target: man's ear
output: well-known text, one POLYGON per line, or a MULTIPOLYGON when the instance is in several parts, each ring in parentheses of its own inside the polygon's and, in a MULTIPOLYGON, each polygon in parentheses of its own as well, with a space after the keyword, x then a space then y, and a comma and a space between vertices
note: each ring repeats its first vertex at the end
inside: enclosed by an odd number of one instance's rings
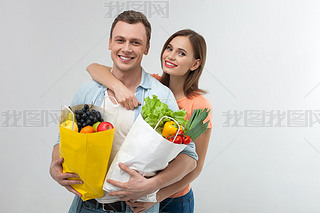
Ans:
POLYGON ((109 42, 108 49, 111 50, 112 46, 111 44, 112 40, 112 38, 109 38, 109 42))
POLYGON ((150 47, 150 44, 148 44, 144 52, 145 55, 147 55, 150 47))
POLYGON ((201 64, 201 60, 200 59, 196 59, 196 60, 190 69, 190 71, 193 71, 197 69, 201 64))

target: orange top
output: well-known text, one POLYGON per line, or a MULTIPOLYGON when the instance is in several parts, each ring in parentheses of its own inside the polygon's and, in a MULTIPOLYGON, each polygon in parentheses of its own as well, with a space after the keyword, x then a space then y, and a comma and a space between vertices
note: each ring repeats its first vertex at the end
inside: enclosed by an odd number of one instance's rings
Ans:
POLYGON ((151 76, 155 78, 159 81, 160 81, 161 77, 159 74, 150 74, 151 76))
MULTIPOLYGON (((204 122, 204 123, 208 121, 209 121, 208 125, 208 129, 213 127, 212 120, 212 108, 209 101, 203 96, 202 95, 198 95, 191 98, 184 97, 176 101, 179 107, 179 109, 185 109, 187 112, 186 119, 188 119, 189 120, 192 114, 193 110, 198 109, 202 109, 206 108, 210 109, 209 115, 208 116, 204 122)), ((181 197, 189 192, 191 188, 191 184, 188 184, 185 188, 169 197, 172 198, 181 197)), ((156 78, 158 81, 162 77, 157 74, 152 74, 152 76, 156 78)))
MULTIPOLYGON (((190 119, 193 110, 198 109, 202 109, 206 108, 210 109, 209 115, 208 116, 204 122, 204 123, 208 121, 209 121, 208 126, 208 128, 212 128, 213 127, 212 120, 212 110, 211 106, 209 102, 206 98, 201 95, 199 95, 188 99, 190 98, 185 97, 181 98, 182 99, 177 100, 178 105, 180 109, 185 109, 187 112, 186 119, 190 119)), ((186 187, 179 192, 176 193, 169 197, 172 198, 181 197, 189 192, 191 188, 191 186, 189 183, 186 187)))
POLYGON ((191 116, 193 111, 196 109, 202 109, 207 108, 210 110, 209 114, 205 120, 204 123, 208 121, 209 121, 208 126, 208 128, 212 128, 213 127, 212 120, 212 108, 209 101, 203 96, 202 95, 198 95, 190 98, 184 97, 176 101, 180 109, 185 109, 187 112, 186 119, 189 120, 191 116))

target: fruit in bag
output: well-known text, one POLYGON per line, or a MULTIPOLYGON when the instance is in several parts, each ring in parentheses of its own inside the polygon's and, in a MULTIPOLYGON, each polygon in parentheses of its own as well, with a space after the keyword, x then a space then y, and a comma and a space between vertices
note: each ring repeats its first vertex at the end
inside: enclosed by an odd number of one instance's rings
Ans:
POLYGON ((71 120, 67 120, 61 124, 60 125, 60 126, 74 131, 78 132, 78 128, 77 123, 74 123, 74 126, 72 130, 73 121, 71 120))

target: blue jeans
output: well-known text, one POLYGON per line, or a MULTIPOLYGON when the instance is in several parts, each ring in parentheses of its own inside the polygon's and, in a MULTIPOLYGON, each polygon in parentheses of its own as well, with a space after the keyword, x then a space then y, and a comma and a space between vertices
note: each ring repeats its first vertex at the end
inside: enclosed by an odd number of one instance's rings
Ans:
POLYGON ((190 189, 190 191, 185 195, 180 197, 174 198, 168 198, 164 200, 160 203, 160 212, 163 213, 193 213, 194 211, 194 198, 192 189, 190 189))
MULTIPOLYGON (((77 196, 75 196, 68 213, 109 213, 109 211, 103 211, 102 208, 97 208, 97 206, 93 204, 88 202, 84 202, 77 196)), ((159 203, 157 203, 145 212, 148 213, 158 213, 159 211, 159 203)), ((122 202, 122 211, 120 212, 127 213, 132 213, 132 212, 129 206, 124 203, 126 202, 122 202)))

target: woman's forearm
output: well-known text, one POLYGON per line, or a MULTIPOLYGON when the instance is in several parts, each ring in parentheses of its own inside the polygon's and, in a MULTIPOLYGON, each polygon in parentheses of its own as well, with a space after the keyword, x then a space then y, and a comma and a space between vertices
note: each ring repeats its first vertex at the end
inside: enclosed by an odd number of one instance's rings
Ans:
POLYGON ((116 78, 111 72, 111 67, 106 66, 95 63, 88 65, 87 69, 86 69, 92 78, 94 80, 109 88, 113 91, 115 91, 119 86, 120 85, 124 86, 121 81, 116 78))
POLYGON ((160 189, 157 193, 157 201, 160 202, 165 199, 178 192, 185 188, 185 187, 197 178, 201 172, 204 164, 204 162, 206 155, 209 142, 211 133, 211 129, 209 129, 204 133, 203 133, 199 138, 195 140, 196 148, 199 157, 196 168, 188 174, 185 176, 179 181, 166 187, 160 189))
POLYGON ((173 184, 174 183, 179 181, 186 175, 192 171, 196 166, 196 160, 185 154, 179 154, 174 160, 170 162, 168 166, 162 171, 150 179, 152 179, 152 185, 153 191, 166 187, 173 184))
POLYGON ((129 90, 124 84, 111 73, 111 67, 109 67, 95 63, 93 63, 86 68, 92 79, 100 83, 114 92, 115 96, 115 97, 120 104, 128 110, 131 110, 135 108, 139 105, 141 104, 136 98, 134 94, 134 91, 129 90))
POLYGON ((199 176, 199 173, 200 175, 202 169, 198 166, 194 169, 194 170, 185 176, 184 178, 177 182, 164 188, 160 189, 157 193, 157 201, 160 202, 183 189, 199 176))

